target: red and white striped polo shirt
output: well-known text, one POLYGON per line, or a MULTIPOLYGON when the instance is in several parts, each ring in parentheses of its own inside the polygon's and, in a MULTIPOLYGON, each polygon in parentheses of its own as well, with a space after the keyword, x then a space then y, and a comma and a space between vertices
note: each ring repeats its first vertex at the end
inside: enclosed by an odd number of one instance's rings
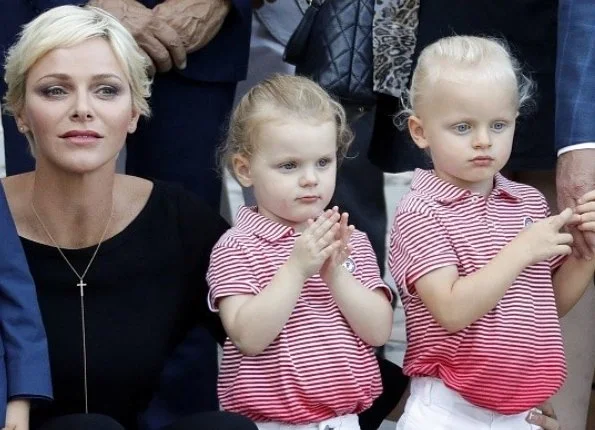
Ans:
POLYGON ((566 375, 563 345, 551 279, 552 273, 564 260, 559 257, 530 266, 521 273, 498 304, 487 314, 463 330, 451 335, 436 322, 415 292, 414 283, 425 274, 442 267, 456 264, 460 276, 470 275, 485 265, 528 224, 548 216, 549 210, 543 195, 532 187, 510 181, 498 173, 491 195, 484 197, 443 181, 432 172, 417 169, 415 173, 410 193, 405 196, 398 207, 391 233, 389 267, 398 287, 406 313, 407 347, 403 371, 410 376, 430 376, 438 378, 473 404, 505 414, 513 414, 525 411, 547 399, 561 387, 566 375))
MULTIPOLYGON (((352 330, 338 308, 328 288, 318 274, 307 281, 290 318, 277 338, 263 353, 253 357, 243 355, 228 338, 225 343, 218 385, 219 400, 224 410, 240 413, 256 421, 274 421, 295 424, 314 423, 337 416, 360 412, 368 408, 382 390, 379 368, 372 348, 361 340, 352 330)), ((280 267, 289 257, 298 236, 293 229, 273 221, 257 213, 254 208, 243 207, 239 210, 236 226, 230 229, 213 248, 207 277, 210 289, 209 304, 212 310, 217 310, 217 301, 223 297, 242 294, 257 294, 267 286, 280 267)), ((384 288, 389 296, 391 292, 382 281, 374 253, 366 235, 356 230, 351 237, 352 253, 345 266, 367 289, 384 288)))

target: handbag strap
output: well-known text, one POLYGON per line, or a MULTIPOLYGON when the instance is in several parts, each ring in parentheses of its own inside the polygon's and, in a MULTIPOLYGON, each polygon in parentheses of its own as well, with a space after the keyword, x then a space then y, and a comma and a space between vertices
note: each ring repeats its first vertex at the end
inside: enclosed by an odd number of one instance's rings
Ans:
POLYGON ((304 55, 306 55, 307 46, 311 31, 323 1, 324 0, 308 0, 309 6, 306 10, 301 20, 286 44, 283 56, 283 60, 288 63, 296 66, 304 61, 304 55))

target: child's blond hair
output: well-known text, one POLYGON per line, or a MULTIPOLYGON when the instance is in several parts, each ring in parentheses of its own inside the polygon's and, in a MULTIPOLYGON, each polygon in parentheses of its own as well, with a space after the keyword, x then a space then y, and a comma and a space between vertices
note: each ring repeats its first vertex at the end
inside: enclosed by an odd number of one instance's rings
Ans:
POLYGON ((455 80, 464 83, 469 77, 478 78, 487 78, 504 83, 512 83, 516 92, 516 107, 520 110, 530 102, 534 87, 532 80, 523 74, 519 64, 504 41, 492 38, 471 36, 452 36, 440 39, 424 48, 419 57, 411 81, 411 85, 406 98, 403 103, 405 108, 400 117, 415 115, 423 104, 426 94, 431 92, 435 84, 441 79, 455 80))
POLYGON ((346 115, 343 107, 315 82, 303 77, 277 74, 261 82, 249 90, 242 98, 231 115, 227 137, 219 150, 219 162, 221 169, 226 167, 233 173, 232 159, 234 155, 242 155, 248 158, 254 153, 260 127, 267 122, 291 118, 319 123, 330 121, 334 122, 336 126, 337 156, 339 162, 344 158, 353 139, 353 135, 347 123, 346 115))

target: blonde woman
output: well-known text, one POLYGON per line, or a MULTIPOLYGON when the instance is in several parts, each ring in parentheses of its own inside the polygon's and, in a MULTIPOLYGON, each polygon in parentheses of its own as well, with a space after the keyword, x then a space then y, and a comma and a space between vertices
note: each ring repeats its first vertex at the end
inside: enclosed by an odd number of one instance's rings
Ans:
POLYGON ((189 414, 218 409, 215 388, 217 369, 215 342, 206 330, 221 341, 223 336, 219 321, 207 312, 205 274, 211 247, 228 226, 202 202, 179 187, 115 173, 117 153, 123 148, 127 135, 135 131, 139 117, 149 115, 150 82, 145 72, 147 64, 130 33, 114 18, 98 8, 65 6, 49 10, 27 25, 7 56, 5 79, 8 87, 4 105, 15 117, 19 131, 26 136, 36 160, 36 171, 6 178, 2 183, 36 284, 41 311, 48 336, 55 400, 50 406, 32 411, 31 428, 92 428, 160 429, 177 421, 170 429, 197 428, 254 428, 250 422, 238 416, 213 412, 181 419, 189 414))

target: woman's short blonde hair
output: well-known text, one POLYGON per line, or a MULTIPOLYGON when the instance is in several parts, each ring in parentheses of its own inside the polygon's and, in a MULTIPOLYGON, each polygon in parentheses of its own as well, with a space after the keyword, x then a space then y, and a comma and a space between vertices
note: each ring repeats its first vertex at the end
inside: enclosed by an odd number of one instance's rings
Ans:
POLYGON ((530 102, 534 87, 532 80, 523 74, 519 64, 504 41, 494 38, 470 36, 452 36, 440 39, 423 49, 418 59, 412 78, 410 88, 404 102, 405 111, 399 116, 416 115, 427 94, 433 92, 433 86, 441 79, 455 80, 459 79, 463 81, 471 76, 482 78, 488 78, 505 83, 512 83, 516 92, 515 99, 519 111, 530 102))
POLYGON ((313 81, 304 77, 276 74, 253 87, 243 96, 231 115, 227 137, 219 149, 219 165, 221 169, 226 167, 233 173, 232 159, 234 155, 241 155, 250 158, 254 152, 260 128, 264 123, 291 118, 318 123, 330 121, 335 123, 336 129, 337 158, 339 163, 344 158, 353 139, 353 134, 347 122, 345 111, 339 102, 335 101, 326 91, 313 81))
POLYGON ((150 116, 149 100, 151 81, 147 74, 147 61, 131 34, 118 20, 104 10, 89 6, 80 7, 68 5, 52 8, 24 26, 16 42, 9 50, 6 58, 4 78, 8 88, 4 100, 4 109, 14 115, 19 114, 24 107, 27 75, 31 67, 40 59, 54 49, 71 47, 93 38, 100 37, 106 40, 123 69, 131 89, 133 107, 140 115, 150 116))

